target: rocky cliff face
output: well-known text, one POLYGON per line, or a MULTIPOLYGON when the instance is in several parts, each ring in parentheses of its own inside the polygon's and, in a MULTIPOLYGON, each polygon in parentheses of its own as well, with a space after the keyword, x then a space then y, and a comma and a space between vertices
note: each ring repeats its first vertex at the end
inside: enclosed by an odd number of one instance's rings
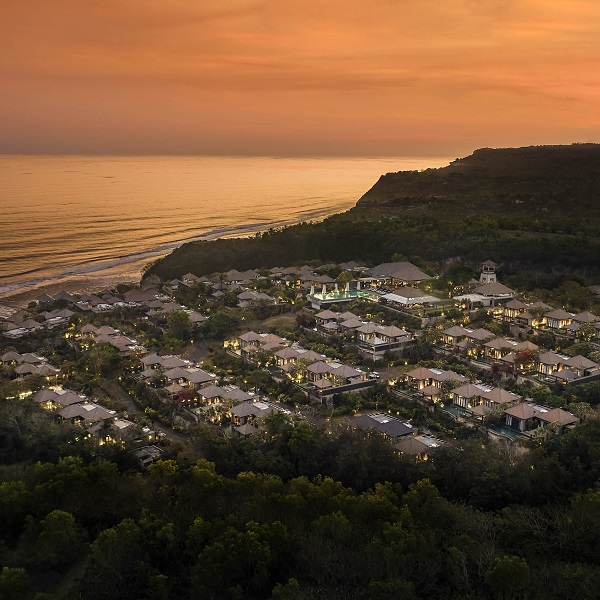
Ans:
POLYGON ((458 158, 446 167, 421 171, 407 171, 386 174, 358 201, 357 208, 378 206, 399 209, 418 209, 424 205, 443 205, 445 200, 450 206, 458 202, 466 207, 481 205, 488 212, 490 208, 501 210, 505 206, 524 204, 548 207, 575 200, 577 205, 595 209, 600 191, 600 144, 578 144, 567 146, 536 146, 520 148, 495 149, 483 148, 464 158, 458 158))
POLYGON ((597 258, 600 252, 600 144, 506 149, 482 149, 443 168, 392 173, 383 176, 360 200, 355 208, 319 223, 304 223, 254 238, 225 239, 184 244, 151 268, 145 276, 156 275, 166 281, 190 272, 201 275, 219 272, 305 263, 314 260, 322 264, 358 260, 373 264, 389 261, 395 253, 439 263, 453 256, 475 263, 490 257, 507 265, 557 272, 572 269, 600 276, 597 258))

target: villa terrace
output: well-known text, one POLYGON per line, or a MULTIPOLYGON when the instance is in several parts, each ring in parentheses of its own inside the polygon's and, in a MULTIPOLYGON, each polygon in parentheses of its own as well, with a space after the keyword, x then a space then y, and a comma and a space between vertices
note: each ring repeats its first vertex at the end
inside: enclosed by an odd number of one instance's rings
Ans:
POLYGON ((260 355, 266 363, 276 364, 281 376, 289 378, 299 386, 303 392, 323 399, 334 394, 359 389, 372 385, 376 382, 368 377, 367 373, 303 348, 273 334, 261 334, 251 331, 243 334, 233 340, 226 341, 225 346, 229 352, 253 363, 260 355))
POLYGON ((339 313, 328 310, 324 310, 315 314, 316 325, 317 331, 325 335, 340 335, 356 344, 361 355, 374 361, 382 359, 386 352, 399 352, 414 340, 411 333, 394 326, 387 326, 367 321, 363 321, 356 315, 350 312, 339 313))
POLYGON ((326 306, 349 302, 359 299, 363 299, 375 302, 379 302, 379 296, 373 292, 361 289, 327 292, 325 284, 321 292, 315 292, 313 287, 307 297, 307 299, 315 309, 321 309, 326 306))
POLYGON ((562 433, 563 429, 570 429, 574 427, 579 423, 579 419, 571 413, 559 408, 549 408, 529 402, 523 402, 504 411, 505 420, 506 426, 524 435, 530 435, 540 429, 546 427, 558 433, 562 433))
POLYGON ((136 447, 156 440, 156 433, 147 427, 141 427, 130 421, 121 417, 113 410, 108 409, 85 396, 59 386, 42 389, 33 395, 33 400, 45 409, 54 413, 57 418, 81 426, 89 436, 95 438, 99 445, 110 444, 117 444, 123 447, 136 447))

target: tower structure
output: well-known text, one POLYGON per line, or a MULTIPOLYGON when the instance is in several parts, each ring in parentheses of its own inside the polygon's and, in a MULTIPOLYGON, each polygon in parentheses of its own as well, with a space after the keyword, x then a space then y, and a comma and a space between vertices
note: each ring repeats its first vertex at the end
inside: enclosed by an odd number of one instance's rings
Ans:
POLYGON ((480 284, 485 284, 497 282, 496 271, 497 264, 490 260, 486 260, 488 261, 483 262, 481 267, 480 284))

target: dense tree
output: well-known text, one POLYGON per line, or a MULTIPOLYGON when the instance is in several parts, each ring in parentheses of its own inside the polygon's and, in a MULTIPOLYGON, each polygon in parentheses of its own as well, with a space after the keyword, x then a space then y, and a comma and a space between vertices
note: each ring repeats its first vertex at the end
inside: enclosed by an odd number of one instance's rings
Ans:
POLYGON ((167 325, 170 335, 176 339, 182 341, 190 339, 192 334, 192 324, 187 313, 182 310, 178 310, 171 312, 167 318, 167 325))
POLYGON ((487 572, 485 578, 486 582, 490 587, 495 597, 503 600, 507 600, 518 597, 530 581, 531 575, 529 567, 526 562, 522 558, 515 556, 506 556, 496 559, 494 566, 487 572))
POLYGON ((276 414, 267 420, 265 434, 251 439, 227 439, 207 427, 197 431, 184 457, 160 461, 144 472, 117 467, 117 463, 89 455, 83 458, 64 456, 55 462, 33 462, 32 457, 0 468, 0 555, 9 567, 0 576, 0 593, 26 598, 39 588, 48 600, 66 597, 93 599, 242 598, 252 600, 313 598, 352 599, 380 598, 477 599, 528 597, 532 600, 563 600, 575 591, 581 599, 594 599, 600 579, 600 536, 598 482, 600 478, 600 423, 590 416, 580 426, 533 449, 517 453, 478 438, 447 443, 423 463, 398 455, 391 444, 379 434, 332 427, 321 430, 276 414))
POLYGON ((26 600, 32 597, 32 585, 25 569, 21 568, 15 568, 4 566, 0 574, 0 600, 26 600))
POLYGON ((28 563, 54 568, 61 570, 71 565, 79 559, 84 548, 85 533, 72 514, 61 510, 54 510, 38 523, 29 520, 22 537, 21 551, 24 555, 24 560, 28 563))
MULTIPOLYGON (((322 263, 358 260, 376 264, 401 256, 428 269, 432 263, 440 264, 450 256, 461 256, 472 268, 490 256, 511 266, 512 272, 528 268, 543 273, 556 264, 552 257, 560 256, 564 271, 576 269, 593 273, 597 270, 593 257, 600 253, 599 242, 593 228, 581 216, 569 220, 554 213, 540 216, 539 210, 524 203, 525 217, 515 222, 500 222, 495 215, 491 220, 483 213, 498 210, 490 201, 478 203, 475 213, 466 217, 464 201, 458 205, 448 201, 446 211, 440 202, 432 204, 430 198, 421 204, 428 212, 394 215, 392 210, 375 207, 358 208, 345 214, 331 217, 320 223, 303 223, 258 237, 186 243, 152 267, 148 274, 155 274, 166 280, 184 273, 192 267, 203 274, 235 268, 242 269, 274 266, 280 264, 302 264, 312 260, 322 263), (573 224, 573 233, 564 232, 569 221, 573 224), (575 228, 586 230, 586 234, 578 236, 575 228)), ((568 305, 579 309, 590 305, 590 296, 570 283, 562 290, 568 305)))
POLYGON ((287 538, 286 528, 279 522, 264 526, 254 522, 249 522, 242 532, 229 526, 201 551, 196 564, 192 570, 192 597, 200 599, 215 597, 231 598, 232 600, 263 595, 272 588, 272 577, 279 568, 287 538))
POLYGON ((221 340, 225 339, 233 335, 239 327, 241 322, 240 317, 236 312, 226 308, 221 308, 211 314, 208 321, 203 324, 202 331, 206 337, 221 340))
POLYGON ((86 570, 80 588, 83 597, 93 600, 105 600, 119 598, 143 597, 147 589, 150 572, 146 550, 144 546, 141 528, 132 519, 126 519, 109 529, 104 530, 91 545, 86 570))
POLYGON ((86 353, 83 358, 83 364, 85 369, 92 377, 96 379, 109 373, 119 365, 120 361, 120 357, 119 350, 114 346, 106 342, 103 342, 98 344, 94 344, 86 353))

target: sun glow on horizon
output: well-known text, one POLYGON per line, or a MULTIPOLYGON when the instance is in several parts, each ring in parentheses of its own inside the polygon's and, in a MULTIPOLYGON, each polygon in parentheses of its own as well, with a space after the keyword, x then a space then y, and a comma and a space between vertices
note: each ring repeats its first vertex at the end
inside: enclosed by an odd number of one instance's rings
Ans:
POLYGON ((134 2, 107 0, 98 2, 23 0, 5 5, 0 30, 2 96, 0 100, 1 152, 289 155, 462 155, 479 146, 503 146, 600 140, 600 84, 596 73, 600 50, 600 3, 592 0, 450 0, 442 4, 431 0, 316 1, 224 0, 217 4, 187 0, 134 2))

